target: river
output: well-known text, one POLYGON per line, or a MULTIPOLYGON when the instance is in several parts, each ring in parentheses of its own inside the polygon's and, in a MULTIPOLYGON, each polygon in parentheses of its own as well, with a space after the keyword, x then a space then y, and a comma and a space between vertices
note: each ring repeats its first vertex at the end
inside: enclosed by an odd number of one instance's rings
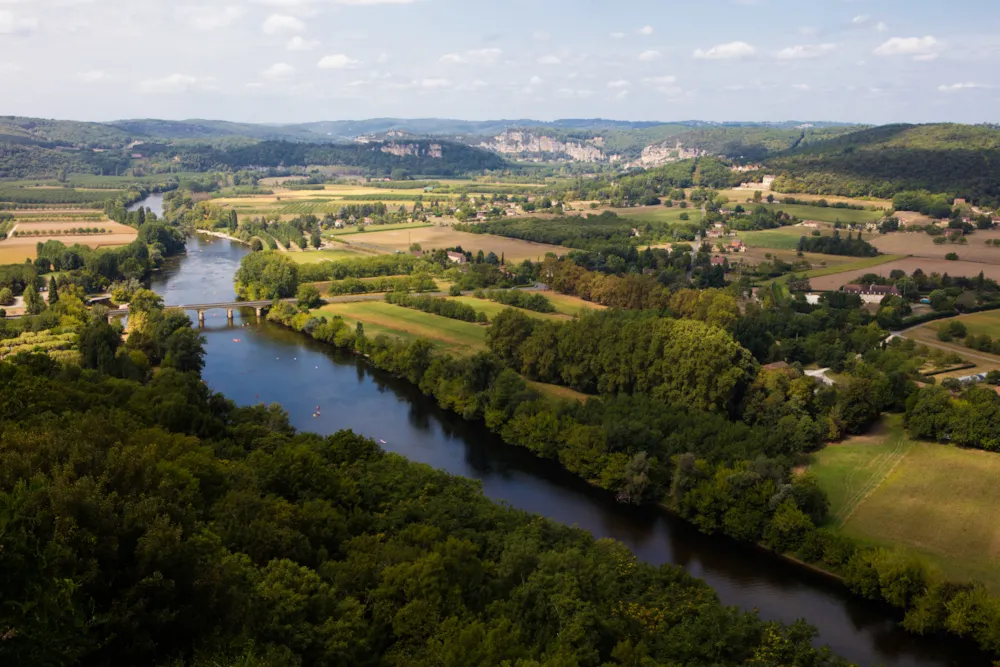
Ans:
MULTIPOLYGON (((858 599, 834 581, 759 549, 727 539, 702 535, 686 523, 658 509, 621 506, 608 494, 593 488, 551 462, 538 459, 525 450, 505 444, 481 424, 466 422, 456 415, 442 410, 409 383, 373 369, 357 357, 326 347, 301 334, 255 319, 253 311, 246 311, 229 326, 224 310, 206 312, 206 366, 202 375, 210 387, 242 405, 278 402, 285 407, 295 428, 326 434, 345 428, 385 442, 384 448, 443 470, 480 481, 487 497, 590 531, 597 538, 612 537, 624 543, 641 559, 652 564, 673 563, 711 584, 723 603, 758 612, 764 618, 792 622, 802 617, 819 629, 819 643, 829 645, 835 652, 865 667, 986 667, 992 663, 968 644, 949 637, 924 638, 907 634, 898 625, 895 610, 858 599), (313 417, 318 405, 323 416, 313 417)), ((171 261, 154 279, 153 288, 170 304, 221 302, 234 299, 232 277, 248 248, 230 241, 201 236, 189 239, 187 255, 171 261)))

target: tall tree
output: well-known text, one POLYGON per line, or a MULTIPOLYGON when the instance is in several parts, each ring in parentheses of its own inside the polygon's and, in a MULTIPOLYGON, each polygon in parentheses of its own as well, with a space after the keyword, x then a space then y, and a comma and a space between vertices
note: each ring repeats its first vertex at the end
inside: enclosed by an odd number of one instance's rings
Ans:
POLYGON ((25 290, 23 295, 26 312, 30 315, 35 315, 39 314, 45 310, 45 304, 34 285, 30 283, 25 290))
POLYGON ((48 302, 49 308, 56 304, 59 300, 59 295, 56 280, 54 276, 50 278, 48 288, 48 302))

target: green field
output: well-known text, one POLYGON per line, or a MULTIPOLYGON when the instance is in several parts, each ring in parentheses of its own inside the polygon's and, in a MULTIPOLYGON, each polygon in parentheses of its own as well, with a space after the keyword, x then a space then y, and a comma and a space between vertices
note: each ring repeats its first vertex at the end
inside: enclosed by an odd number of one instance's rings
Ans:
POLYGON ((817 454, 811 468, 829 494, 834 530, 869 544, 897 547, 920 555, 950 578, 957 580, 980 579, 995 592, 1000 592, 1000 524, 997 520, 997 508, 1000 504, 1000 454, 960 449, 944 445, 912 441, 904 434, 900 416, 891 416, 882 432, 830 446, 817 454))
MULTIPOLYGON (((641 207, 618 209, 609 209, 619 216, 625 218, 634 218, 651 221, 683 224, 700 222, 702 218, 702 209, 692 206, 683 210, 676 206, 668 208, 660 205, 660 207, 641 207), (685 213, 689 215, 689 220, 682 220, 680 216, 685 213)), ((586 215, 590 211, 583 210, 579 214, 586 215)))
POLYGON ((809 236, 812 230, 800 227, 785 227, 776 229, 757 231, 738 231, 738 236, 749 248, 759 248, 783 250, 795 250, 802 236, 809 236))
POLYGON ((833 223, 837 221, 847 224, 853 224, 873 222, 880 220, 885 212, 879 211, 857 210, 794 204, 769 204, 765 203, 761 204, 771 210, 788 212, 788 214, 803 220, 833 223))
POLYGON ((324 261, 333 261, 371 256, 370 253, 354 250, 346 247, 342 249, 322 250, 314 250, 303 252, 290 252, 286 255, 298 263, 307 264, 318 263, 324 261))
POLYGON ((988 335, 993 338, 1000 338, 1000 311, 988 311, 939 321, 929 326, 933 326, 935 330, 939 327, 944 326, 953 320, 962 322, 966 327, 969 334, 978 335, 988 335))
POLYGON ((557 313, 570 316, 576 316, 587 310, 603 310, 605 307, 599 304, 589 302, 574 296, 566 295, 547 291, 543 294, 555 305, 557 313))
MULTIPOLYGON (((815 255, 807 254, 806 259, 812 262, 818 257, 827 257, 833 260, 848 260, 837 262, 827 266, 809 270, 795 275, 802 275, 808 278, 816 278, 833 275, 855 270, 874 268, 878 266, 906 258, 902 255, 880 255, 875 257, 857 258, 848 258, 837 256, 815 255)), ((774 282, 786 282, 790 276, 784 276, 765 282, 764 286, 774 282)), ((792 258, 786 258, 786 261, 793 261, 792 258)))
MULTIPOLYGON (((467 304, 477 311, 485 312, 487 316, 491 321, 495 316, 512 307, 484 299, 480 299, 473 296, 464 296, 462 297, 450 297, 451 300, 467 304)), ((563 320, 567 319, 565 315, 556 313, 542 313, 524 309, 520 309, 514 308, 527 315, 538 319, 551 320, 563 320)))
POLYGON ((363 233, 370 233, 384 231, 390 231, 404 229, 417 229, 429 227, 433 227, 435 225, 419 222, 413 223, 406 223, 379 225, 370 225, 366 226, 363 232, 358 230, 356 226, 337 230, 331 230, 328 235, 337 237, 363 233))
POLYGON ((379 301, 331 304, 320 308, 320 313, 341 316, 351 325, 360 320, 364 325, 367 335, 372 336, 382 333, 397 336, 406 340, 422 338, 432 341, 439 347, 457 354, 472 354, 486 349, 485 340, 486 326, 452 319, 379 301))

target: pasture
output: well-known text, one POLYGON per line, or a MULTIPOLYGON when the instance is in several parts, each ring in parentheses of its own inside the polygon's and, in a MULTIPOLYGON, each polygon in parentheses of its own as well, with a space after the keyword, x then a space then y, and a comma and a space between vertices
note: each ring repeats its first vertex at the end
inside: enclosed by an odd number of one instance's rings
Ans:
MULTIPOLYGON (((449 297, 449 300, 455 301, 469 305, 474 309, 485 313, 491 322, 495 316, 512 307, 508 306, 485 299, 480 299, 473 296, 463 296, 461 297, 449 297)), ((542 313, 525 309, 515 308, 515 309, 530 317, 543 320, 552 320, 563 321, 570 318, 565 315, 557 313, 542 313)))
POLYGON ((603 310, 606 306, 586 301, 578 297, 547 291, 543 294, 555 305, 557 313, 569 316, 577 316, 587 310, 603 310))
POLYGON ((421 228, 359 233, 351 237, 351 242, 371 244, 389 251, 400 251, 407 252, 411 243, 419 243, 424 251, 459 246, 464 250, 476 253, 480 250, 487 254, 492 251, 498 256, 503 256, 507 262, 518 262, 528 259, 539 262, 549 251, 558 255, 566 254, 569 248, 486 234, 475 234, 457 231, 449 227, 423 227, 421 228))
POLYGON ((852 280, 868 273, 872 273, 888 277, 892 270, 901 269, 908 275, 919 268, 926 274, 937 273, 942 274, 947 273, 952 276, 976 276, 981 272, 988 278, 1000 281, 1000 264, 991 265, 965 261, 953 261, 913 257, 906 257, 878 265, 874 267, 860 268, 817 277, 811 280, 813 289, 822 291, 838 289, 852 280))
POLYGON ((832 223, 839 221, 844 224, 862 224, 879 221, 884 215, 884 211, 877 211, 846 209, 831 207, 825 207, 796 204, 769 204, 765 203, 761 204, 772 211, 783 211, 804 221, 814 221, 832 223))
POLYGON ((1000 486, 994 482, 1000 475, 1000 457, 994 453, 960 449, 946 445, 910 441, 903 432, 899 416, 893 416, 885 431, 870 437, 828 447, 817 455, 812 468, 830 495, 837 530, 850 537, 872 544, 898 547, 920 554, 950 578, 959 580, 980 579, 995 592, 1000 592, 1000 522, 996 521, 996 508, 1000 502, 1000 486))
POLYGON ((413 222, 409 223, 404 223, 380 225, 367 225, 364 232, 360 231, 354 226, 341 229, 334 229, 324 233, 325 236, 335 237, 348 236, 363 233, 371 233, 387 231, 392 231, 404 229, 418 229, 426 227, 432 227, 433 225, 421 222, 413 222))
MULTIPOLYGON (((891 254, 899 254, 943 260, 946 254, 954 252, 963 261, 1000 265, 1000 247, 985 244, 986 240, 1000 239, 1000 230, 977 231, 966 237, 967 244, 953 243, 934 244, 932 236, 922 232, 898 232, 878 236, 869 241, 881 252, 891 254)), ((953 275, 958 275, 952 271, 948 271, 953 275)))
POLYGON ((328 304, 317 312, 329 315, 341 315, 352 327, 358 321, 362 322, 369 337, 382 333, 408 340, 419 338, 428 339, 440 347, 457 354, 472 354, 486 349, 485 340, 486 326, 452 319, 379 301, 328 304))
MULTIPOLYGON (((786 194, 756 188, 761 190, 766 204, 766 196, 771 193, 779 200, 789 195, 798 201, 817 201, 823 199, 830 203, 839 202, 866 207, 873 206, 882 209, 888 209, 892 207, 892 201, 887 199, 868 198, 866 199, 845 197, 832 195, 786 194)), ((719 194, 728 198, 731 202, 745 204, 752 201, 754 189, 735 189, 721 190, 719 194)))
POLYGON ((371 253, 367 253, 359 250, 352 249, 346 246, 331 249, 312 250, 297 252, 289 252, 288 257, 301 264, 313 264, 325 261, 336 261, 346 259, 353 259, 371 256, 371 253))
POLYGON ((961 321, 966 327, 970 334, 979 335, 988 335, 993 338, 1000 338, 1000 311, 986 311, 988 312, 977 313, 931 323, 931 326, 939 327, 945 325, 953 320, 961 321))
POLYGON ((692 205, 685 209, 676 206, 672 207, 658 206, 648 206, 625 208, 607 208, 594 211, 587 210, 581 211, 582 216, 592 213, 600 213, 607 209, 623 218, 634 218, 654 222, 663 222, 679 224, 698 223, 702 218, 702 212, 699 206, 692 205), (687 214, 690 219, 686 220, 681 219, 681 214, 687 214))

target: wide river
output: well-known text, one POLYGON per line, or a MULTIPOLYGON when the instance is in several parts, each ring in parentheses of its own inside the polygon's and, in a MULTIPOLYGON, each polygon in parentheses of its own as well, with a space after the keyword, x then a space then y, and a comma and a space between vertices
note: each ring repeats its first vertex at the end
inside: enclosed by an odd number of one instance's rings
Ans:
MULTIPOLYGON (((968 644, 946 637, 925 638, 909 635, 898 626, 899 617, 892 609, 860 600, 833 581, 782 560, 765 551, 723 538, 705 536, 662 510, 618 505, 610 495, 594 489, 557 466, 503 442, 479 423, 469 423, 441 409, 409 383, 373 369, 358 358, 320 345, 306 336, 265 322, 257 324, 252 310, 228 325, 225 310, 208 311, 203 332, 208 344, 204 377, 209 386, 242 405, 277 402, 285 407, 295 428, 326 434, 346 428, 384 442, 388 450, 457 475, 479 480, 487 497, 590 531, 597 538, 611 537, 621 541, 645 562, 676 564, 712 585, 723 603, 758 612, 764 618, 792 622, 802 617, 819 629, 819 642, 860 665, 903 667, 985 667, 991 663, 968 644), (322 417, 312 417, 319 405, 322 417)), ((221 302, 234 299, 232 278, 248 248, 225 240, 197 236, 188 241, 188 254, 170 263, 152 282, 168 305, 221 302)))

